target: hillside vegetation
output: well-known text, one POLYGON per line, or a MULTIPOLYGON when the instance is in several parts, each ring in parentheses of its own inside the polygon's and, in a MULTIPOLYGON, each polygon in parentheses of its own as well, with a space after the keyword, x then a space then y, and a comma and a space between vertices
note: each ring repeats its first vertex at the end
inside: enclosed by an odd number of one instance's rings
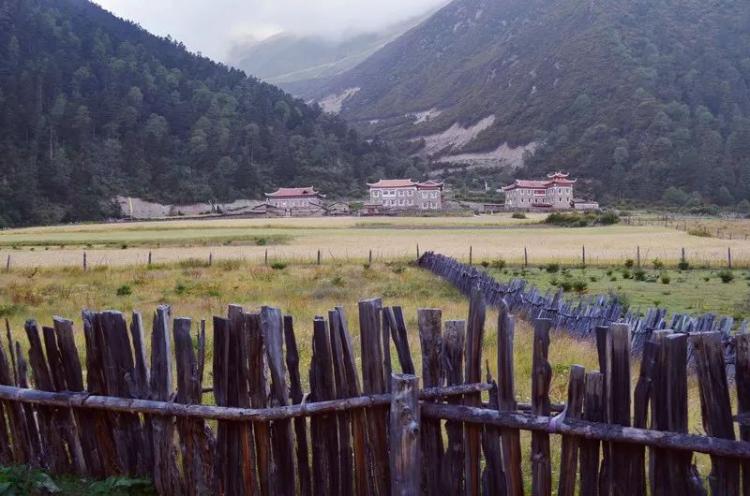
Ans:
POLYGON ((750 3, 726 0, 456 0, 436 14, 324 88, 308 88, 308 95, 322 97, 352 88, 360 89, 344 102, 341 114, 368 134, 415 140, 482 123, 493 123, 468 142, 433 152, 436 157, 490 152, 507 143, 513 149, 535 143, 536 151, 515 176, 542 175, 554 169, 565 169, 582 179, 580 189, 605 201, 628 199, 659 202, 668 186, 675 186, 687 200, 733 206, 750 197, 750 32, 750 3), (432 118, 420 119, 419 114, 429 111, 432 118))
POLYGON ((87 0, 0 0, 0 226, 36 224, 101 218, 115 213, 108 201, 114 194, 126 194, 166 202, 184 202, 263 197, 262 193, 277 185, 314 185, 335 196, 361 192, 369 173, 401 174, 409 164, 380 143, 364 142, 340 120, 320 112, 274 87, 188 51, 178 42, 153 36, 136 25, 117 18, 87 0))

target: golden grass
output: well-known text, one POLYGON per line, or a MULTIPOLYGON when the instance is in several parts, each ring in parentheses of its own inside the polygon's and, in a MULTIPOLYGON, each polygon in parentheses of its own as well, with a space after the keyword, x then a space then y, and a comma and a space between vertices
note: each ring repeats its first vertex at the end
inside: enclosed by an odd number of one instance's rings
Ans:
POLYGON ((662 227, 615 226, 572 229, 523 224, 540 219, 517 220, 505 215, 462 218, 322 218, 300 219, 223 219, 200 221, 174 221, 32 228, 0 232, 0 265, 10 256, 12 267, 44 267, 81 265, 83 250, 87 252, 89 266, 104 265, 113 266, 145 264, 150 251, 155 262, 166 263, 193 258, 208 259, 210 253, 216 259, 262 260, 267 251, 270 258, 296 262, 311 262, 320 249, 323 261, 337 263, 366 260, 371 249, 375 260, 414 259, 418 244, 421 251, 432 250, 466 260, 471 246, 475 260, 502 258, 510 263, 522 263, 525 247, 532 265, 550 262, 579 263, 582 247, 586 247, 588 265, 620 264, 626 259, 635 257, 636 247, 640 245, 643 262, 658 258, 669 264, 676 264, 684 247, 691 264, 717 266, 726 262, 727 249, 731 248, 736 266, 750 266, 750 241, 693 237, 684 232, 662 227))

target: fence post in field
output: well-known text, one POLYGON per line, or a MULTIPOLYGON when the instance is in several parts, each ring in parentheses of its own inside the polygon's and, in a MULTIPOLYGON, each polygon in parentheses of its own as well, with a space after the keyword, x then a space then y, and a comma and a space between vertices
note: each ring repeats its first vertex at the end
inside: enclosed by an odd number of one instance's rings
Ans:
POLYGON ((213 256, 212 252, 210 253, 209 254, 208 265, 209 267, 212 266, 213 262, 213 256))
POLYGON ((524 267, 527 268, 528 266, 528 252, 526 247, 524 247, 524 267))
MULTIPOLYGON (((551 412, 551 407, 549 395, 552 372, 548 359, 548 353, 550 341, 549 335, 552 321, 548 319, 537 319, 534 324, 533 358, 532 365, 532 414, 539 416, 549 416, 551 412)), ((551 494, 551 467, 549 434, 541 432, 533 432, 531 453, 532 465, 532 494, 542 496, 551 494)))
POLYGON ((148 261, 147 263, 149 267, 152 265, 152 253, 153 252, 149 251, 148 256, 148 261))
POLYGON ((268 266, 268 251, 266 248, 264 255, 264 265, 267 266, 268 266))
MULTIPOLYGON (((480 383, 482 378, 481 369, 481 356, 486 314, 486 304, 480 289, 476 287, 472 289, 467 326, 466 345, 465 383, 480 383)), ((465 495, 470 496, 479 495, 481 491, 480 474, 480 448, 481 426, 468 424, 464 428, 465 446, 466 452, 465 456, 466 488, 465 495)), ((481 408, 481 394, 472 394, 464 396, 464 405, 481 408)))
MULTIPOLYGON (((424 388, 440 387, 441 383, 442 311, 437 309, 418 309, 418 324, 420 341, 422 353, 422 382, 424 388)), ((442 464, 443 446, 440 421, 430 419, 424 421, 421 438, 421 450, 424 455, 424 462, 421 468, 421 478, 425 495, 434 496, 442 492, 440 484, 440 469, 442 464)))
MULTIPOLYGON (((600 440, 582 440, 580 444, 580 495, 585 496, 595 496, 599 494, 600 456, 600 440)), ((583 420, 594 422, 603 422, 605 417, 604 386, 604 375, 599 372, 586 373, 583 415, 583 420)))
POLYGON ((416 249, 416 257, 418 261, 420 257, 420 250, 419 245, 417 242, 416 249))
POLYGON ((83 271, 87 271, 87 255, 85 251, 83 252, 82 265, 83 271))
POLYGON ((640 246, 637 246, 636 255, 636 263, 638 268, 641 268, 641 259, 640 246))
POLYGON ((686 261, 686 252, 684 247, 682 247, 681 250, 681 262, 684 264, 686 261))
MULTIPOLYGON (((725 365, 721 332, 710 332, 696 334, 691 338, 696 359, 704 426, 709 437, 735 440, 734 425, 725 365)), ((740 494, 740 467, 737 460, 712 456, 712 470, 708 479, 712 494, 740 494)))
MULTIPOLYGON (((573 496, 575 493, 575 488, 578 471, 578 459, 579 441, 576 437, 568 436, 564 436, 562 440, 561 458, 560 465, 560 476, 558 488, 558 496, 573 496)), ((567 402, 564 414, 565 419, 581 419, 584 399, 585 377, 585 368, 578 365, 573 365, 570 370, 570 375, 568 387, 568 395, 567 402)))
POLYGON ((586 266, 586 252, 585 245, 583 245, 582 248, 582 265, 584 269, 586 266))
POLYGON ((417 376, 402 374, 393 374, 391 386, 392 396, 390 411, 390 450, 391 496, 409 496, 419 494, 420 490, 421 470, 420 451, 420 414, 418 394, 419 389, 417 376))
POLYGON ((317 251, 317 265, 321 265, 321 251, 319 248, 317 251))
POLYGON ((732 256, 731 247, 728 247, 727 250, 727 256, 728 268, 731 269, 733 268, 732 260, 732 256))
POLYGON ((5 270, 6 272, 10 272, 11 262, 11 255, 8 255, 6 261, 5 270))
MULTIPOLYGON (((735 372, 736 388, 738 403, 738 415, 750 415, 750 334, 744 333, 736 336, 736 345, 735 372)), ((744 495, 750 492, 750 461, 746 460, 742 462, 742 474, 744 495)), ((740 425, 740 439, 743 441, 750 441, 750 425, 740 425)))
POLYGON ((471 245, 469 248, 469 264, 470 266, 473 265, 473 248, 471 245))
MULTIPOLYGON (((497 371, 498 377, 498 397, 499 411, 506 411, 511 412, 517 409, 514 380, 513 350, 514 340, 514 319, 505 300, 501 300, 498 317, 497 371)), ((506 488, 508 496, 522 496, 524 489, 521 468, 522 461, 520 443, 520 432, 516 429, 502 428, 501 433, 501 446, 503 470, 505 476, 506 488)))
POLYGON ((372 265, 372 251, 371 249, 369 250, 368 263, 370 265, 372 265))
MULTIPOLYGON (((444 472, 441 480, 444 481, 443 490, 449 494, 463 494, 464 488, 464 459, 465 455, 463 435, 463 426, 460 422, 448 421, 446 425, 447 437, 447 448, 445 454, 444 472)), ((464 384, 464 374, 463 365, 466 322, 461 320, 445 321, 445 330, 442 345, 442 360, 443 372, 448 386, 464 384)), ((461 403, 460 398, 451 398, 447 403, 456 405, 461 403)))

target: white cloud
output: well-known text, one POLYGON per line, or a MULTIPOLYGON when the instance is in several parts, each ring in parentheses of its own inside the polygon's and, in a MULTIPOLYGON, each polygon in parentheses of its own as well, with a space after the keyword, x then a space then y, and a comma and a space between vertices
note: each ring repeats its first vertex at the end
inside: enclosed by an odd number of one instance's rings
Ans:
POLYGON ((224 60, 234 40, 241 38, 253 37, 261 39, 280 32, 287 32, 302 35, 314 34, 329 37, 338 37, 345 34, 372 31, 421 14, 446 2, 446 0, 230 0, 95 0, 99 4, 121 17, 135 21, 151 32, 160 35, 169 35, 183 42, 193 51, 199 51, 213 58, 224 60))

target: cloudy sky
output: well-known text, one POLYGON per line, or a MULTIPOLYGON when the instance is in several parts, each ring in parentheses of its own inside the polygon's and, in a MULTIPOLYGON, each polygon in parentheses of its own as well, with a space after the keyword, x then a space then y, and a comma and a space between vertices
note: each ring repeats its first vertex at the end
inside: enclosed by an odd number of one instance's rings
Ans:
POLYGON ((261 39, 277 33, 284 32, 306 35, 315 34, 330 37, 339 37, 347 33, 357 33, 375 30, 421 14, 446 2, 446 0, 94 0, 117 15, 134 21, 155 34, 168 35, 183 42, 193 51, 197 51, 216 59, 225 60, 233 42, 239 39, 257 38, 261 39))

